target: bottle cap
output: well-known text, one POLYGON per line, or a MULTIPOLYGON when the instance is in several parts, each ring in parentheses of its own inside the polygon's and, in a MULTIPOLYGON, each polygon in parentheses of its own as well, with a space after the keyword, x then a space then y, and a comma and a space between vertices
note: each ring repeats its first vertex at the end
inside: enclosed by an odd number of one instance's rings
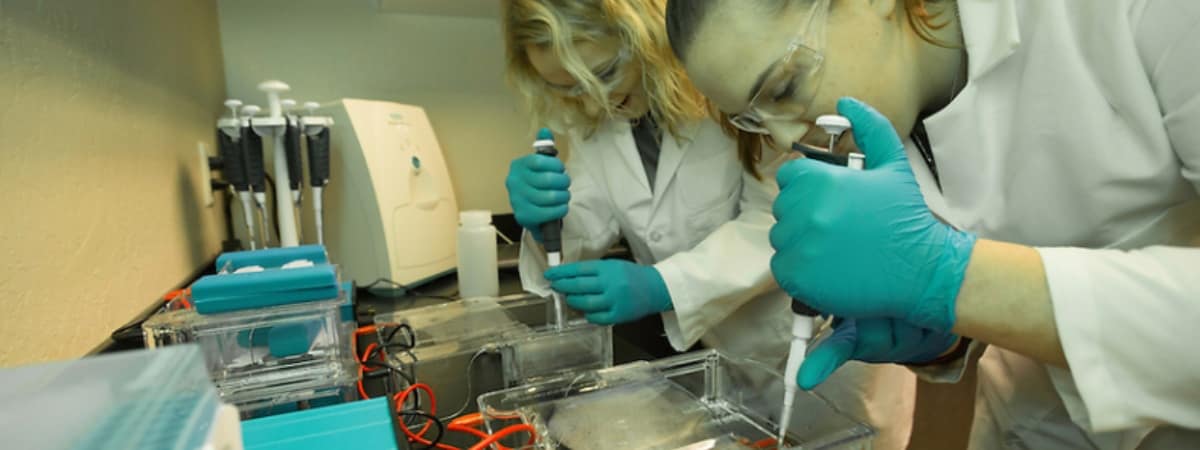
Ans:
POLYGON ((471 227, 486 226, 491 224, 492 215, 489 210, 469 210, 460 212, 460 223, 462 226, 471 227))

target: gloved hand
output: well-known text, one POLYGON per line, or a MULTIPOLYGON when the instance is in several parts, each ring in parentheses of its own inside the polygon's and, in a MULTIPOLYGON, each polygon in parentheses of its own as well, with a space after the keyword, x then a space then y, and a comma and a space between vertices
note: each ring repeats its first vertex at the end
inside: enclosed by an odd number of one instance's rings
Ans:
POLYGON ((594 260, 561 265, 548 270, 545 274, 553 289, 565 295, 567 303, 573 308, 582 311, 589 322, 601 325, 607 325, 630 322, 649 315, 669 310, 672 306, 669 292, 661 275, 654 267, 641 265, 622 260, 594 260))
POLYGON ((523 227, 531 232, 536 241, 542 242, 540 225, 563 218, 567 214, 570 197, 569 191, 570 181, 562 161, 554 157, 537 154, 530 154, 513 160, 505 183, 516 221, 523 227))
POLYGON ((834 333, 822 341, 807 355, 800 368, 796 381, 801 389, 810 390, 822 383, 837 369, 850 359, 873 363, 921 363, 933 360, 957 343, 958 335, 922 329, 894 319, 835 319, 834 333))
POLYGON ((776 251, 771 262, 772 271, 780 286, 795 298, 801 298, 820 312, 846 318, 896 318, 925 329, 948 332, 955 323, 955 304, 976 239, 974 235, 954 229, 936 219, 928 209, 907 160, 901 140, 887 119, 868 105, 849 97, 838 101, 838 112, 852 122, 855 141, 866 156, 866 170, 858 171, 806 159, 790 161, 776 173, 781 190, 773 209, 777 222, 770 232, 770 242, 776 251))

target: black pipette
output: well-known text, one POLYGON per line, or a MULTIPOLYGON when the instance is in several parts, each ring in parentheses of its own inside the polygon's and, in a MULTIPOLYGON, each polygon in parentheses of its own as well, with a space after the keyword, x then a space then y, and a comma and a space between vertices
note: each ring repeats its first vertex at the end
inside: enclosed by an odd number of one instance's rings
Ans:
MULTIPOLYGON (((561 239, 562 227, 562 218, 541 224, 542 243, 547 253, 548 267, 554 267, 561 264, 562 254, 562 243, 561 239)), ((542 155, 553 157, 558 157, 558 152, 553 139, 553 135, 549 129, 543 128, 539 130, 533 146, 535 152, 542 155)), ((555 327, 560 330, 565 324, 565 309, 561 295, 555 291, 553 294, 555 311, 555 327)))
MULTIPOLYGON (((329 183, 331 171, 330 164, 330 128, 332 121, 327 118, 322 118, 328 120, 319 120, 317 125, 305 126, 305 135, 308 151, 308 160, 310 176, 310 183, 313 193, 314 216, 318 243, 323 244, 323 189, 329 183), (310 132, 315 129, 320 131, 310 132)), ((309 111, 311 116, 320 105, 315 102, 308 102, 304 105, 309 111)), ((306 116, 305 123, 312 118, 306 116)))
POLYGON ((253 201, 247 176, 242 138, 243 121, 239 119, 237 108, 243 104, 240 100, 230 99, 223 103, 230 108, 231 113, 230 117, 219 120, 217 132, 218 154, 222 162, 222 175, 236 193, 241 204, 248 238, 251 249, 257 249, 256 235, 254 227, 255 219, 253 201))
MULTIPOLYGON (((303 167, 301 149, 301 128, 298 122, 299 118, 291 114, 291 109, 296 105, 294 100, 286 99, 281 102, 287 113, 285 117, 284 149, 287 162, 289 186, 291 190, 291 199, 295 207, 294 212, 296 219, 298 239, 302 240, 301 225, 299 218, 301 206, 302 178, 303 167)), ((276 201, 280 201, 281 196, 277 194, 276 201)))
POLYGON ((260 228, 264 247, 269 246, 270 237, 268 217, 266 213, 266 195, 265 166, 263 154, 263 141, 261 136, 252 129, 253 116, 262 110, 254 105, 248 105, 243 108, 243 112, 246 117, 241 132, 241 139, 247 177, 257 208, 260 219, 260 228))

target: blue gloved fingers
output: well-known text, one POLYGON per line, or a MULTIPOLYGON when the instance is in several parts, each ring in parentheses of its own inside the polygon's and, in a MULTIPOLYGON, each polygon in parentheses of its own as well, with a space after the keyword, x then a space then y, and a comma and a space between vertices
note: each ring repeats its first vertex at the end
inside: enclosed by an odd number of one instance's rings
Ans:
POLYGON ((605 290, 604 285, 598 277, 590 276, 582 276, 584 277, 561 278, 551 282, 551 288, 561 293, 569 296, 574 295, 599 295, 603 294, 605 290))
POLYGON ((833 170, 848 170, 848 169, 807 158, 800 158, 783 164, 776 173, 776 180, 779 185, 781 192, 791 188, 811 186, 814 182, 810 181, 812 177, 833 170))
POLYGON ((555 207, 568 205, 571 197, 569 190, 559 190, 535 189, 528 187, 520 187, 518 195, 522 202, 529 206, 536 207, 555 207))
POLYGON ((562 160, 556 157, 539 154, 530 154, 517 159, 522 162, 522 166, 528 170, 534 172, 554 172, 561 173, 565 172, 565 166, 562 160))
MULTIPOLYGON (((924 348, 925 342, 925 335, 924 330, 893 319, 874 319, 869 322, 878 323, 890 336, 891 347, 880 347, 887 350, 879 352, 875 355, 870 355, 872 359, 862 358, 863 360, 873 362, 904 362, 911 359, 914 351, 924 348)), ((864 321, 860 321, 860 330, 864 325, 864 321)))
POLYGON ((549 269, 543 274, 547 279, 551 281, 568 278, 591 276, 598 276, 602 261, 583 261, 573 263, 563 264, 549 269))
POLYGON ((615 314, 611 311, 605 311, 603 312, 585 314, 585 319, 590 323, 598 325, 614 325, 619 323, 615 314))
POLYGON ((533 232, 534 237, 540 241, 540 234, 537 229, 541 224, 560 219, 566 215, 570 198, 570 179, 561 160, 543 155, 532 154, 513 160, 505 184, 514 213, 515 220, 525 228, 533 232))
POLYGON ((568 205, 564 204, 559 206, 547 207, 540 207, 522 201, 513 203, 514 215, 514 219, 520 224, 527 229, 534 232, 536 236, 541 237, 538 228, 541 224, 565 217, 569 209, 568 205))
MULTIPOLYGON (((803 272, 804 266, 798 266, 799 263, 792 260, 784 253, 780 252, 776 252, 771 258, 769 265, 773 276, 781 289, 786 292, 792 297, 798 299, 809 299, 809 296, 803 285, 792 276, 790 274, 803 272)), ((809 302, 808 306, 819 309, 809 302)))
POLYGON ((858 334, 852 320, 834 329, 834 333, 820 343, 808 353, 797 375, 796 382, 801 389, 810 390, 822 383, 835 371, 851 358, 856 347, 858 334))
POLYGON ((609 311, 613 307, 612 303, 603 296, 599 295, 570 295, 566 297, 566 301, 571 308, 586 313, 597 313, 609 311))
POLYGON ((814 223, 812 215, 817 212, 798 212, 796 216, 782 219, 770 228, 768 236, 769 245, 777 252, 799 252, 791 257, 816 258, 820 256, 812 252, 815 246, 805 245, 805 241, 815 233, 819 233, 822 229, 814 223))
POLYGON ((892 362, 887 360, 890 352, 898 347, 893 334, 894 328, 887 319, 863 319, 857 321, 858 350, 851 357, 869 362, 892 362))
POLYGON ((565 190, 569 188, 571 184, 571 179, 565 172, 531 172, 525 175, 525 181, 527 185, 533 188, 543 190, 565 190))
POLYGON ((837 104, 837 109, 839 114, 846 117, 852 124, 852 129, 856 145, 865 155, 868 170, 886 166, 898 162, 904 162, 904 167, 908 168, 902 140, 889 120, 872 107, 852 97, 842 97, 837 104))

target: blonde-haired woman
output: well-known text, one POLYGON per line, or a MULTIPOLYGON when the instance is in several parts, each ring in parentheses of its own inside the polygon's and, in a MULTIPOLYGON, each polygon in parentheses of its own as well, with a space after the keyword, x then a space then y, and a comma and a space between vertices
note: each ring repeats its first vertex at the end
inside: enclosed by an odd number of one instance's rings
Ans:
MULTIPOLYGON (((509 79, 527 102, 537 125, 551 127, 559 144, 570 151, 565 163, 555 158, 532 154, 513 161, 506 183, 515 217, 525 229, 520 264, 522 280, 527 290, 546 295, 552 287, 595 324, 618 324, 660 314, 671 346, 680 352, 700 341, 727 353, 781 366, 786 356, 790 327, 789 299, 771 279, 768 231, 774 222, 770 206, 779 190, 773 180, 779 157, 763 158, 747 144, 740 149, 731 134, 709 118, 706 104, 671 53, 664 25, 665 0, 513 0, 504 2, 503 15, 509 79), (564 265, 547 271, 540 240, 539 225, 562 218, 564 265), (636 262, 598 259, 622 236, 628 241, 636 262)), ((901 448, 906 444, 911 423, 914 376, 896 367, 860 365, 841 373, 819 390, 840 408, 871 422, 880 431, 875 448, 901 448)))

